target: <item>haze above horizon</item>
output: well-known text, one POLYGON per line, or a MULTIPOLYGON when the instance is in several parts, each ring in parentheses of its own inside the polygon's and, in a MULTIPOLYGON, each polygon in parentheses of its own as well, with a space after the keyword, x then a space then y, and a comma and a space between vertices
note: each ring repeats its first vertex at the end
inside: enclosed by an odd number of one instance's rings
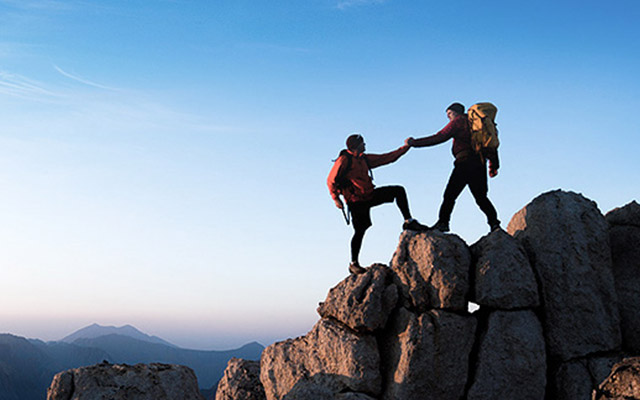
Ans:
MULTIPOLYGON (((559 188, 579 192, 597 202, 603 213, 638 198, 640 123, 631 113, 640 108, 640 47, 640 2, 489 2, 402 2, 393 0, 231 1, 170 1, 0 0, 0 233, 0 331, 53 341, 92 323, 120 326, 129 324, 187 349, 225 349, 255 341, 265 344, 306 333, 319 318, 314 311, 329 289, 346 276, 351 232, 330 199, 324 179, 349 133, 362 132, 369 152, 382 153, 399 147, 407 137, 434 134, 446 124, 445 108, 456 100, 466 105, 489 100, 499 107, 501 173, 490 181, 490 196, 505 227, 512 215, 540 193, 559 188)), ((400 184, 406 187, 414 217, 433 225, 452 163, 450 142, 433 148, 413 149, 396 163, 375 170, 376 185, 400 184)), ((365 236, 361 263, 389 262, 403 224, 397 208, 388 204, 372 211, 374 225, 365 236)), ((466 190, 455 207, 450 228, 470 244, 488 232, 483 216, 466 190)))

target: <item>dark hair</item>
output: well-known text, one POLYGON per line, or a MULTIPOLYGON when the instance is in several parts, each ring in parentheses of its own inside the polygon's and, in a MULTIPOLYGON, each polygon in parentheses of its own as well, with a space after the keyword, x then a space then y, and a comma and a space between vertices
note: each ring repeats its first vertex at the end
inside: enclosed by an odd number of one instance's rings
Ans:
POLYGON ((347 138, 346 143, 347 149, 351 150, 355 150, 363 141, 364 143, 364 138, 359 134, 352 134, 347 138))
POLYGON ((464 114, 465 110, 465 106, 460 103, 457 102, 453 103, 446 109, 447 111, 450 110, 458 114, 464 114))

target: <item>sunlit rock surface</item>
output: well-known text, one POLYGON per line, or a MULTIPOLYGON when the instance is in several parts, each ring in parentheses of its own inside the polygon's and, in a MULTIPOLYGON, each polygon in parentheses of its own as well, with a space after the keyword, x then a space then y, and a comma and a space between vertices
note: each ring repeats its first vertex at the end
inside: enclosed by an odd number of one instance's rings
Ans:
POLYGON ((134 365, 101 363, 97 365, 68 370, 57 374, 54 378, 47 394, 47 400, 123 400, 127 399, 144 400, 204 400, 199 390, 196 377, 192 370, 183 366, 163 364, 140 364, 134 365))
POLYGON ((307 335, 298 338, 272 344, 263 351, 261 362, 261 380, 264 386, 267 399, 272 400, 281 399, 292 390, 301 391, 306 386, 324 386, 332 395, 347 391, 377 394, 381 391, 380 359, 376 340, 374 336, 367 334, 360 334, 332 319, 321 319, 307 335))
POLYGON ((362 332, 372 332, 384 327, 391 312, 395 307, 398 296, 398 289, 392 282, 391 271, 387 266, 380 264, 375 264, 362 274, 352 274, 330 290, 325 301, 318 308, 318 313, 325 318, 333 318, 343 323, 354 330, 362 332))
POLYGON ((420 232, 404 231, 400 238, 400 242, 391 262, 391 267, 396 274, 402 297, 408 300, 404 305, 415 310, 424 311, 431 309, 447 309, 457 311, 466 311, 468 306, 467 300, 470 286, 470 270, 471 258, 469 249, 465 242, 457 236, 452 234, 443 234, 436 231, 420 232))
POLYGON ((233 400, 237 399, 250 400, 265 400, 266 398, 262 384, 260 380, 260 363, 257 361, 244 360, 236 358, 232 358, 228 363, 223 376, 218 385, 215 400, 233 400))

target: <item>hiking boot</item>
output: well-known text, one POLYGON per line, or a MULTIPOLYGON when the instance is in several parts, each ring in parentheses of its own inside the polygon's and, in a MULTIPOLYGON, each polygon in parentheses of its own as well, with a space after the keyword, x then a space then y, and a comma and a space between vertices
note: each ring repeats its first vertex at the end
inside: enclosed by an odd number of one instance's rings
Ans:
POLYGON ((350 263, 349 268, 349 272, 352 274, 358 274, 365 273, 366 271, 366 269, 360 266, 358 262, 356 261, 354 261, 350 263))
POLYGON ((501 229, 500 222, 498 221, 495 222, 490 224, 490 232, 493 232, 501 229))
POLYGON ((437 230, 443 233, 449 232, 450 228, 449 229, 449 224, 448 222, 438 221, 432 228, 433 230, 437 230))
POLYGON ((411 219, 403 224, 403 230, 421 231, 425 231, 430 229, 428 226, 420 224, 417 220, 413 219, 411 219))

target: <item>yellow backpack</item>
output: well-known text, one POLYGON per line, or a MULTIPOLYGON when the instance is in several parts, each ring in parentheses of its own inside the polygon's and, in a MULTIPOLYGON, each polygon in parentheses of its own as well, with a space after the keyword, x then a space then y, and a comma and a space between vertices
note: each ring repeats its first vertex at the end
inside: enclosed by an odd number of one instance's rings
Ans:
POLYGON ((486 150, 495 151, 499 145, 498 132, 495 120, 497 112, 497 107, 491 103, 487 102, 483 102, 475 104, 468 109, 468 116, 471 133, 471 138, 472 148, 478 153, 483 155, 486 150))

